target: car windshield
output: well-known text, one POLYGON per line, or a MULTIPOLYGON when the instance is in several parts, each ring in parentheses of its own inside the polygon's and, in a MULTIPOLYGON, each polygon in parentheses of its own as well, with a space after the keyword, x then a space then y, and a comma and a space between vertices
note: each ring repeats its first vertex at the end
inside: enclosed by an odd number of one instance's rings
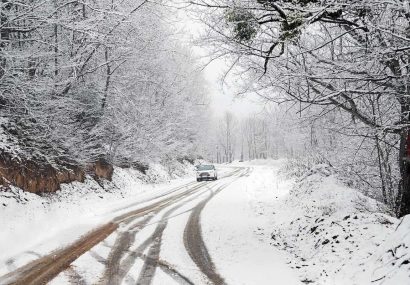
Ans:
POLYGON ((214 166, 212 165, 198 165, 197 168, 198 171, 210 170, 214 170, 214 166))

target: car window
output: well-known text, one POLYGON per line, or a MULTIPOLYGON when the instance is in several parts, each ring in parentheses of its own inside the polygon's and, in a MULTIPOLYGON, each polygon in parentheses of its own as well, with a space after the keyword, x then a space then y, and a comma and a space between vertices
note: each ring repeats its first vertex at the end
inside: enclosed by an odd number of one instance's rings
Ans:
POLYGON ((198 171, 210 170, 214 170, 215 169, 213 165, 198 165, 197 168, 198 171))

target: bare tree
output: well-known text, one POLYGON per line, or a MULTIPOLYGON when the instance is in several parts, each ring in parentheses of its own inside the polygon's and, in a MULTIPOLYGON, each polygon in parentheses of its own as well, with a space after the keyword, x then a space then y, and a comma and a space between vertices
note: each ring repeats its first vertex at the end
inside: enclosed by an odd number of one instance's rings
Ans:
POLYGON ((115 1, 109 0, 77 1, 33 0, 24 2, 8 0, 2 1, 0 35, 0 105, 2 126, 8 138, 13 141, 13 151, 18 152, 18 156, 55 165, 70 163, 85 165, 102 157, 116 164, 147 160, 159 160, 163 157, 171 154, 175 156, 194 153, 198 127, 206 112, 206 106, 197 105, 205 97, 202 76, 195 66, 195 61, 189 49, 178 44, 173 29, 163 22, 164 8, 145 1, 115 1))
POLYGON ((234 117, 231 112, 226 112, 223 117, 219 125, 219 132, 218 136, 219 140, 219 144, 223 151, 224 156, 223 161, 231 163, 235 157, 235 151, 237 132, 237 123, 234 117))

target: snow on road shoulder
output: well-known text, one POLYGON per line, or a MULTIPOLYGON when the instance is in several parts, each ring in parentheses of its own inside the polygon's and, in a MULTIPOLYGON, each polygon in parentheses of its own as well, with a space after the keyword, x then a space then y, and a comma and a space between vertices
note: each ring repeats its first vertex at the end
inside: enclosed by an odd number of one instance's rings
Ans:
POLYGON ((284 253, 269 244, 270 236, 257 231, 261 228, 269 228, 271 216, 266 215, 269 211, 263 211, 270 208, 276 199, 286 194, 287 189, 276 187, 276 183, 272 178, 274 171, 273 167, 259 166, 254 166, 255 170, 248 176, 239 179, 217 195, 206 205, 201 217, 203 238, 218 271, 225 279, 226 283, 235 285, 246 284, 272 284, 273 280, 277 284, 300 284, 296 273, 287 265, 284 253))

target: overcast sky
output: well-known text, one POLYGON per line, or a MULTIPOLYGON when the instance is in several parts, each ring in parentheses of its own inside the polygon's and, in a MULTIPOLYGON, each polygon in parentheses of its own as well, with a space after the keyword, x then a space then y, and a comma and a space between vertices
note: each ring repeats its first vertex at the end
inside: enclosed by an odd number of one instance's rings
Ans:
POLYGON ((245 117, 261 110, 262 108, 261 104, 257 103, 258 99, 256 96, 249 96, 246 98, 235 98, 233 92, 226 84, 222 84, 221 78, 228 66, 224 59, 215 60, 209 63, 209 58, 203 56, 207 54, 206 47, 200 47, 193 44, 193 42, 199 34, 205 30, 201 23, 190 18, 182 11, 180 11, 180 18, 182 19, 180 28, 185 32, 184 35, 185 38, 181 40, 191 47, 194 53, 201 58, 202 65, 207 66, 202 70, 208 82, 209 88, 208 93, 210 100, 210 106, 217 116, 224 113, 226 111, 230 111, 237 117, 245 117))
POLYGON ((226 64, 222 61, 215 61, 210 64, 204 69, 204 73, 207 80, 212 90, 209 90, 209 94, 211 101, 211 108, 218 114, 224 113, 226 111, 230 111, 236 115, 237 117, 246 116, 257 111, 261 110, 261 106, 257 102, 257 98, 250 99, 251 95, 245 98, 235 98, 233 93, 227 85, 222 83, 220 79, 226 69, 226 64))

